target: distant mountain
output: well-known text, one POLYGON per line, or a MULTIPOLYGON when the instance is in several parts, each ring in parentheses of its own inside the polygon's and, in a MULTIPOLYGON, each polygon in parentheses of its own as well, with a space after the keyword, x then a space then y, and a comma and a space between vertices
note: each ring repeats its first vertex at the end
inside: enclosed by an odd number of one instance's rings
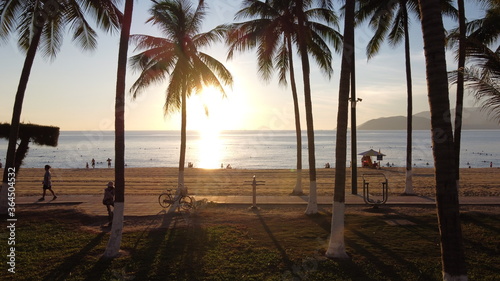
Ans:
MULTIPOLYGON (((490 118, 478 108, 464 108, 462 129, 467 130, 479 130, 500 129, 500 125, 499 122, 490 118)), ((386 117, 370 120, 358 126, 358 130, 406 130, 406 116, 393 116, 391 117, 386 117)), ((414 115, 412 120, 414 130, 430 130, 430 111, 425 111, 414 115)), ((454 119, 454 110, 452 110, 452 119, 454 119)))

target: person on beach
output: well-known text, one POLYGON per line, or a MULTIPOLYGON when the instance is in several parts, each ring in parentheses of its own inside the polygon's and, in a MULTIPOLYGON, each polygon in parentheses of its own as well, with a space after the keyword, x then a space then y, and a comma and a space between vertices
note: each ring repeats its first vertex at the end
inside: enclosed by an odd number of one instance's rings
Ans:
POLYGON ((38 200, 41 201, 45 200, 46 191, 48 190, 52 193, 53 197, 53 199, 54 201, 57 197, 53 190, 52 191, 51 180, 51 171, 50 173, 51 166, 49 165, 45 165, 45 172, 43 182, 42 181, 43 187, 43 192, 42 197, 38 200))
POLYGON ((113 220, 113 211, 111 207, 112 205, 114 209, 114 204, 115 190, 114 185, 112 181, 108 182, 107 186, 104 190, 104 197, 102 203, 106 206, 108 214, 108 219, 109 225, 111 225, 113 220))
POLYGON ((95 160, 93 157, 91 161, 92 168, 95 168, 95 160))
POLYGON ((111 161, 113 161, 109 158, 106 160, 108 164, 108 168, 111 168, 111 161))

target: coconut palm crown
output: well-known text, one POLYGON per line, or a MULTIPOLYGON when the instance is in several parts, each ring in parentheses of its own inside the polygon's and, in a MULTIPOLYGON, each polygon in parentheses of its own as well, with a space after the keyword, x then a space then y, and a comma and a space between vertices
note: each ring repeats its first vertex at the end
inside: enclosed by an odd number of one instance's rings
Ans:
POLYGON ((147 21, 158 27, 164 37, 157 37, 146 35, 131 35, 131 41, 136 44, 136 50, 144 50, 130 59, 130 63, 133 68, 141 72, 139 77, 132 86, 131 90, 134 98, 152 84, 164 82, 168 77, 169 83, 166 93, 166 100, 164 108, 166 114, 181 108, 181 99, 183 92, 189 96, 193 91, 199 93, 204 86, 211 85, 225 95, 224 85, 232 84, 233 80, 232 76, 223 64, 211 56, 199 50, 223 39, 225 28, 216 28, 204 33, 199 33, 203 19, 206 15, 207 7, 204 1, 199 1, 198 7, 194 10, 190 1, 180 0, 157 2, 150 11, 152 15, 147 21))
POLYGON ((97 34, 88 20, 88 16, 94 18, 94 22, 97 27, 107 32, 111 32, 117 30, 120 26, 123 15, 116 6, 122 0, 105 0, 101 1, 87 0, 5 0, 0 6, 0 40, 6 41, 10 35, 17 33, 18 37, 17 43, 20 49, 27 52, 29 48, 33 38, 38 31, 42 31, 38 48, 44 56, 54 60, 62 45, 64 33, 68 30, 72 35, 72 39, 77 46, 84 50, 94 50, 97 46, 97 34))

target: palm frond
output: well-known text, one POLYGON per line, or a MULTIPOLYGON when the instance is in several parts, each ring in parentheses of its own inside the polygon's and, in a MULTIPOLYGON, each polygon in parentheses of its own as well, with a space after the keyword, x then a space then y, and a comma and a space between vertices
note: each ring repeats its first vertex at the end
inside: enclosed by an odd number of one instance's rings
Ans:
POLYGON ((407 25, 409 22, 408 18, 404 16, 405 11, 401 10, 407 8, 402 6, 396 14, 393 21, 392 27, 388 34, 389 44, 393 47, 394 47, 401 43, 404 39, 404 35, 405 29, 404 31, 405 20, 407 25))
POLYGON ((207 47, 211 46, 212 43, 219 42, 223 41, 227 32, 227 28, 223 26, 219 26, 209 31, 204 33, 200 33, 193 36, 193 42, 196 47, 207 47))
POLYGON ((319 67, 322 72, 330 79, 333 73, 332 60, 332 54, 330 50, 329 45, 324 41, 322 37, 317 35, 314 32, 311 36, 311 40, 314 41, 314 44, 307 44, 308 51, 312 56, 315 60, 319 67))
POLYGON ((56 57, 57 53, 60 51, 63 41, 63 35, 64 31, 62 28, 63 23, 60 21, 64 20, 59 17, 55 17, 47 21, 47 22, 44 26, 40 43, 39 47, 42 52, 42 56, 47 57, 52 60, 56 57))
POLYGON ((71 2, 71 5, 68 5, 65 13, 65 17, 67 21, 71 23, 69 28, 73 34, 73 40, 82 50, 86 50, 91 51, 97 49, 97 33, 94 31, 85 18, 84 13, 81 9, 80 6, 75 3, 71 2))
MULTIPOLYGON (((500 85, 498 82, 500 77, 497 75, 491 75, 493 72, 485 72, 484 68, 470 67, 463 70, 464 76, 465 86, 475 98, 483 110, 487 112, 491 117, 497 119, 500 124, 500 85)), ((450 83, 457 83, 458 71, 449 72, 449 77, 450 83)))
POLYGON ((274 63, 278 70, 278 80, 280 85, 286 86, 287 84, 287 74, 289 70, 290 67, 289 62, 289 57, 291 53, 291 50, 288 50, 286 42, 286 38, 283 38, 285 42, 284 41, 277 53, 275 58, 274 63))
POLYGON ((188 77, 180 70, 181 66, 180 64, 177 64, 174 69, 170 77, 169 84, 166 91, 166 100, 164 106, 164 114, 167 115, 176 111, 180 109, 182 104, 182 99, 183 83, 188 77))
POLYGON ((107 33, 113 33, 119 30, 123 19, 123 13, 119 10, 117 6, 123 1, 120 0, 76 0, 83 9, 85 14, 88 14, 94 18, 96 23, 97 27, 103 30, 107 33))
POLYGON ((213 74, 209 74, 219 81, 222 80, 222 83, 218 82, 218 84, 232 85, 234 81, 232 75, 228 69, 220 62, 216 59, 206 53, 201 52, 197 54, 199 59, 203 64, 194 64, 195 69, 198 66, 205 67, 202 65, 206 65, 207 69, 213 74))
POLYGON ((166 50, 160 47, 152 49, 149 49, 141 53, 130 58, 129 62, 132 68, 142 72, 136 81, 132 86, 130 90, 134 98, 152 84, 158 84, 162 83, 166 80, 167 76, 175 67, 177 60, 176 52, 171 50, 166 50))
POLYGON ((17 22, 19 17, 22 13, 25 7, 27 7, 29 3, 25 0, 4 0, 0 2, 0 40, 4 41, 8 40, 8 37, 16 30, 18 22, 17 22))
POLYGON ((258 16, 263 19, 275 18, 275 17, 279 16, 279 12, 278 12, 270 5, 266 2, 264 2, 257 0, 245 0, 241 2, 243 8, 238 11, 234 16, 234 20, 239 20, 247 18, 250 18, 258 16))
POLYGON ((339 32, 330 26, 315 22, 310 22, 309 21, 308 26, 311 30, 314 33, 320 38, 325 39, 320 41, 315 41, 318 42, 327 42, 333 46, 333 50, 339 54, 342 50, 343 35, 339 32))

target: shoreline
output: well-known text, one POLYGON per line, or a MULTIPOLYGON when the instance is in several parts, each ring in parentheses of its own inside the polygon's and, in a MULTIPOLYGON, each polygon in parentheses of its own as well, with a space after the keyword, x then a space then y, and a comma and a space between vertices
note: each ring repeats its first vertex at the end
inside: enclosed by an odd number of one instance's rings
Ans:
MULTIPOLYGON (((257 181, 264 181, 264 185, 257 187, 258 196, 273 195, 288 196, 292 191, 296 182, 296 171, 292 169, 215 169, 185 168, 185 184, 192 195, 218 195, 222 196, 233 195, 252 195, 252 189, 251 182, 255 174, 257 181)), ((57 195, 101 195, 108 181, 114 181, 114 168, 70 168, 66 169, 52 168, 53 189, 57 195)), ((125 168, 126 194, 147 195, 159 194, 166 189, 175 189, 177 185, 178 168, 167 167, 159 168, 141 168, 125 168)), ((500 196, 500 168, 460 168, 461 178, 459 192, 461 196, 500 196)), ((363 193, 363 175, 370 173, 381 173, 388 178, 389 194, 403 194, 405 183, 405 167, 383 167, 379 170, 364 168, 358 168, 358 195, 363 193)), ((16 177, 16 196, 24 196, 41 195, 42 190, 43 168, 22 168, 16 177)), ((413 183, 415 194, 422 196, 434 196, 435 181, 433 168, 413 168, 413 183)), ((317 170, 317 196, 333 196, 335 169, 321 168, 317 170)), ((305 194, 309 194, 309 177, 308 170, 303 169, 302 174, 302 189, 305 194)), ((346 194, 351 194, 351 169, 347 167, 346 194)), ((372 191, 376 192, 380 184, 378 179, 367 179, 372 191)))

